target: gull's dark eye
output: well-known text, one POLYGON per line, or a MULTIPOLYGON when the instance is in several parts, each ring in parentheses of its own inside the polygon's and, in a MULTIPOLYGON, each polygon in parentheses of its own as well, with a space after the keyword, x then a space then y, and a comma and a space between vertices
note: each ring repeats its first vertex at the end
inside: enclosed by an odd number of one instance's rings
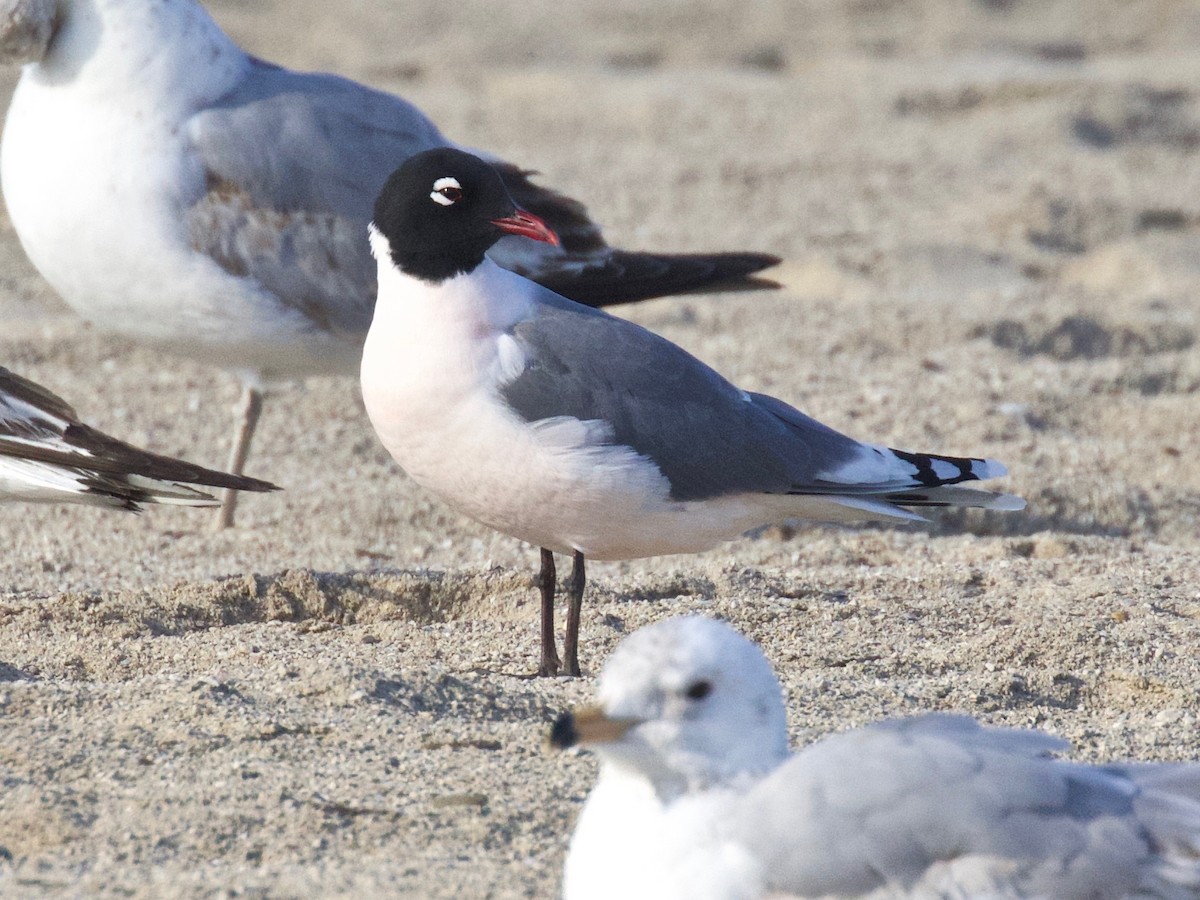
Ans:
POLYGON ((460 183, 453 177, 447 176, 438 179, 434 182, 430 197, 434 202, 444 206, 450 206, 462 199, 463 193, 460 183))
POLYGON ((712 682, 705 680, 700 680, 690 685, 685 691, 685 695, 688 699, 695 700, 701 700, 710 695, 713 689, 712 682))

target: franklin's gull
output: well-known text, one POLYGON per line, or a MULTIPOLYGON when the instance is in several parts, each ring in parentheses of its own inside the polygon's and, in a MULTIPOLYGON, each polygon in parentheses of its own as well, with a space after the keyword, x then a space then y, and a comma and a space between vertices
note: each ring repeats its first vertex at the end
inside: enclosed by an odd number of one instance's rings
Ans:
POLYGON ((794 517, 832 521, 867 518, 921 520, 906 507, 974 506, 1006 510, 1024 508, 1020 498, 964 488, 960 483, 1005 475, 998 462, 892 450, 847 438, 773 397, 742 391, 681 348, 634 324, 573 302, 495 263, 485 255, 497 240, 512 233, 553 243, 554 233, 539 217, 517 207, 493 166, 461 150, 437 149, 415 155, 390 176, 375 205, 370 241, 378 263, 379 296, 362 358, 362 390, 368 414, 385 447, 410 476, 455 508, 480 522, 542 548, 542 674, 556 674, 560 667, 553 634, 554 551, 574 556, 563 663, 567 674, 578 674, 577 642, 585 556, 610 560, 702 551, 760 525, 794 517))

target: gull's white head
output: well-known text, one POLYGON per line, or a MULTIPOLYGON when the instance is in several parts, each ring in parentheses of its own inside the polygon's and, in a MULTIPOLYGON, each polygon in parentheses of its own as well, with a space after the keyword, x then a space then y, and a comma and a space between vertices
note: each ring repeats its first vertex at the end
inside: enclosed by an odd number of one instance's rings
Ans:
POLYGON ((555 724, 551 739, 557 747, 577 745, 593 748, 605 762, 641 774, 653 783, 660 796, 671 796, 692 789, 730 783, 745 775, 761 775, 777 766, 788 754, 786 715, 779 684, 759 647, 726 624, 697 616, 665 620, 641 629, 622 642, 604 666, 598 686, 598 706, 563 715, 555 724))
POLYGON ((22 64, 39 61, 44 57, 54 31, 58 13, 56 0, 0 0, 0 64, 22 64))

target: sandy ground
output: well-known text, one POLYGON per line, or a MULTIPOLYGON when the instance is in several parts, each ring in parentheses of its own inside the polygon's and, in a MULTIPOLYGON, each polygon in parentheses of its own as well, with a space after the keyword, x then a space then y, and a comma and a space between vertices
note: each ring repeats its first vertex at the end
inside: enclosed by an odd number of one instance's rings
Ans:
MULTIPOLYGON (((996 456, 1012 467, 1006 486, 1030 499, 1025 515, 955 517, 924 529, 771 528, 707 555, 595 566, 583 620, 584 680, 527 681, 536 653, 535 551, 459 518, 405 479, 376 443, 351 380, 311 380, 269 401, 250 469, 288 490, 243 502, 239 529, 212 535, 207 512, 152 510, 139 518, 74 507, 0 509, 0 894, 7 896, 289 896, 552 897, 572 824, 595 773, 592 758, 543 752, 545 726, 558 711, 591 695, 591 676, 622 635, 660 617, 696 611, 725 617, 763 643, 786 683, 796 742, 885 716, 933 709, 962 710, 992 722, 1042 726, 1073 740, 1080 758, 1194 758, 1200 671, 1200 478, 1193 457, 1200 433, 1197 296, 1200 292, 1200 16, 1192 3, 879 0, 843 2, 386 0, 213 0, 212 11, 245 47, 291 66, 333 70, 406 95, 458 139, 504 154, 586 201, 615 244, 660 250, 759 249, 785 256, 781 292, 657 301, 624 312, 692 350, 749 389, 772 392, 851 434, 913 449, 996 456)), ((6 218, 0 221, 0 362, 64 394, 93 424, 140 444, 216 466, 224 461, 237 388, 232 377, 97 333, 67 313, 25 260, 6 218)))

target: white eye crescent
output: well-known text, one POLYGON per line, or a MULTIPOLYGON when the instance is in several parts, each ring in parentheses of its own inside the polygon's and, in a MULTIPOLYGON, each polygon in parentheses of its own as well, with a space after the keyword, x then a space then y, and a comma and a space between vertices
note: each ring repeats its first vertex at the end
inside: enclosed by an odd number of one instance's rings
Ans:
POLYGON ((445 176, 435 180, 430 197, 434 202, 444 206, 451 206, 461 198, 463 193, 460 184, 456 178, 449 176, 445 176))

